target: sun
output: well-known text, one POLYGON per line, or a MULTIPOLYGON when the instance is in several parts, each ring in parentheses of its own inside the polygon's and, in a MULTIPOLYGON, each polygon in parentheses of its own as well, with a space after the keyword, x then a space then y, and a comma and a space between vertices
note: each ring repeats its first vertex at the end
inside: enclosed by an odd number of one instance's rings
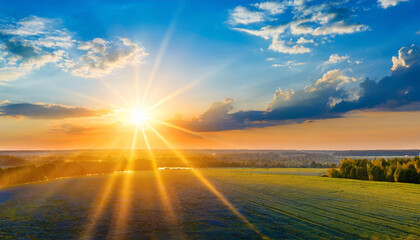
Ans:
POLYGON ((128 121, 134 124, 141 124, 145 123, 149 118, 150 120, 150 115, 145 111, 143 109, 137 108, 135 109, 133 109, 129 112, 128 121))

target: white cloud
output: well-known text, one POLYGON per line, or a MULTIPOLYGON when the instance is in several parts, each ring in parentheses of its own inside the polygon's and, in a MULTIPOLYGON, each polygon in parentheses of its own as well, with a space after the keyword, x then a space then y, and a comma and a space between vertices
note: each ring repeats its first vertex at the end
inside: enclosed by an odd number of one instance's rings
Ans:
POLYGON ((285 13, 284 12, 287 6, 284 1, 282 4, 277 2, 273 2, 267 1, 268 2, 257 3, 253 5, 261 10, 264 10, 268 12, 269 14, 273 15, 285 13))
MULTIPOLYGON (((247 8, 239 6, 230 12, 233 13, 238 7, 246 13, 246 16, 253 16, 253 22, 264 22, 266 25, 258 29, 249 26, 240 28, 234 28, 232 29, 272 41, 268 48, 281 53, 294 54, 299 54, 311 52, 311 46, 318 45, 318 42, 324 42, 330 39, 336 35, 351 34, 368 30, 370 28, 363 24, 353 24, 351 20, 355 15, 346 13, 347 9, 344 6, 348 1, 331 2, 318 4, 305 4, 309 1, 301 0, 294 1, 274 2, 270 1, 252 4, 250 5, 256 8, 247 8), (270 18, 263 14, 267 11, 267 15, 281 14, 290 8, 291 16, 289 22, 276 25, 267 23, 267 20, 271 22, 276 19, 270 18), (284 39, 292 38, 286 46, 284 39), (308 40, 307 35, 314 37, 308 40), (327 36, 329 39, 323 39, 327 36), (307 44, 304 48, 303 44, 307 44)), ((251 18, 247 17, 245 22, 249 24, 251 18)), ((287 21, 287 19, 282 19, 282 22, 287 21)))
POLYGON ((75 65, 71 72, 73 75, 87 78, 98 77, 111 73, 114 69, 123 67, 129 64, 135 64, 140 63, 144 57, 148 55, 145 51, 145 49, 125 38, 119 38, 119 42, 114 42, 106 41, 97 37, 96 39, 86 42, 81 42, 79 48, 81 50, 87 51, 87 53, 81 56, 75 65))
POLYGON ((369 30, 367 26, 362 24, 347 24, 343 21, 339 21, 329 25, 319 27, 314 30, 312 34, 316 36, 321 35, 332 35, 337 34, 341 35, 346 34, 351 34, 357 32, 358 32, 369 30))
POLYGON ((253 30, 242 28, 232 28, 235 30, 247 33, 248 34, 261 37, 267 40, 268 40, 271 38, 275 38, 279 36, 281 34, 285 32, 288 26, 288 24, 284 24, 286 25, 273 26, 269 26, 263 27, 259 30, 253 30))
POLYGON ((2 67, 0 69, 0 81, 9 81, 14 80, 18 78, 26 76, 34 70, 38 69, 49 63, 57 63, 62 60, 64 55, 64 51, 58 50, 50 53, 45 53, 36 57, 31 58, 23 60, 20 60, 16 62, 11 62, 7 63, 2 67))
POLYGON ((300 62, 288 61, 282 64, 272 64, 273 67, 287 67, 291 69, 292 69, 298 66, 304 65, 306 63, 300 62))
POLYGON ((300 25, 292 24, 290 27, 290 31, 292 35, 299 35, 312 34, 314 30, 310 27, 300 25))
POLYGON ((265 110, 266 111, 271 111, 276 108, 280 106, 278 105, 283 105, 290 100, 290 99, 295 93, 292 89, 288 89, 284 90, 278 89, 274 94, 274 96, 272 102, 269 103, 265 110))
POLYGON ((265 15, 263 12, 249 11, 246 7, 240 6, 238 6, 230 12, 230 21, 228 21, 232 24, 241 24, 246 25, 252 23, 261 22, 266 20, 265 15))
POLYGON ((404 2, 409 0, 378 0, 379 5, 383 8, 385 9, 392 6, 396 6, 399 2, 404 2))
POLYGON ((297 41, 297 44, 303 44, 310 43, 314 43, 314 40, 312 39, 305 39, 304 37, 300 37, 297 41))
POLYGON ((232 110, 233 106, 232 105, 234 101, 235 100, 231 98, 227 98, 223 101, 217 102, 212 103, 208 110, 205 112, 200 116, 200 120, 209 121, 219 121, 224 120, 228 117, 228 113, 232 110))
POLYGON ((336 69, 327 72, 319 79, 315 82, 307 86, 302 90, 295 91, 291 89, 284 90, 278 89, 275 93, 272 102, 269 103, 265 110, 269 112, 281 109, 285 109, 284 114, 288 114, 298 108, 300 113, 302 108, 308 109, 304 112, 315 110, 305 107, 310 106, 316 108, 317 104, 322 110, 326 105, 331 107, 344 100, 353 100, 359 98, 359 91, 351 88, 351 84, 356 82, 355 78, 347 76, 338 70, 336 69))
POLYGON ((357 81, 357 79, 350 77, 345 75, 337 69, 333 69, 335 70, 331 70, 326 73, 311 86, 304 90, 311 91, 318 90, 322 88, 331 87, 333 87, 337 89, 345 84, 349 84, 348 83, 357 81))
POLYGON ((0 24, 0 34, 2 38, 0 42, 0 81, 10 81, 27 75, 34 70, 38 69, 49 63, 58 63, 66 57, 64 49, 71 47, 74 43, 69 32, 64 29, 57 29, 58 24, 56 20, 37 17, 35 16, 30 16, 17 21, 2 21, 0 24))
POLYGON ((393 66, 391 69, 393 71, 410 68, 411 66, 415 65, 420 64, 420 48, 416 47, 413 45, 410 47, 402 47, 398 52, 398 57, 393 56, 392 58, 393 66))
POLYGON ((286 44, 284 40, 279 40, 273 39, 273 40, 270 46, 269 45, 269 49, 282 53, 291 54, 296 54, 309 53, 311 50, 308 48, 301 45, 290 45, 292 46, 286 45, 286 44))
POLYGON ((271 15, 276 15, 284 13, 285 9, 288 7, 289 3, 287 2, 280 3, 278 2, 267 1, 265 2, 257 3, 249 5, 248 7, 240 6, 235 7, 234 9, 229 11, 229 23, 233 25, 237 25, 239 24, 246 25, 254 23, 262 22, 267 21, 272 21, 276 19, 271 17, 271 15))
POLYGON ((0 21, 0 57, 0 81, 9 81, 24 77, 36 70, 48 64, 53 64, 58 67, 77 76, 86 77, 102 76, 111 72, 115 68, 120 68, 128 64, 139 63, 147 54, 144 49, 127 39, 121 38, 117 41, 108 41, 98 38, 86 42, 76 41, 70 32, 64 28, 60 27, 60 21, 57 19, 50 19, 31 16, 17 21, 7 20, 0 21))
POLYGON ((71 47, 74 42, 72 39, 71 34, 65 29, 58 29, 59 22, 58 20, 43 18, 34 16, 30 16, 22 19, 16 22, 11 21, 0 24, 0 33, 6 36, 10 39, 19 40, 31 45, 38 47, 45 47, 49 48, 60 47, 71 47))
POLYGON ((10 101, 6 99, 7 100, 4 100, 0 101, 0 105, 5 104, 11 103, 10 102, 10 101))
POLYGON ((349 56, 348 55, 342 56, 337 55, 339 54, 332 54, 331 56, 330 54, 329 60, 323 63, 328 64, 334 64, 345 60, 349 58, 349 56))
POLYGON ((267 61, 274 61, 276 59, 274 58, 266 58, 267 61))

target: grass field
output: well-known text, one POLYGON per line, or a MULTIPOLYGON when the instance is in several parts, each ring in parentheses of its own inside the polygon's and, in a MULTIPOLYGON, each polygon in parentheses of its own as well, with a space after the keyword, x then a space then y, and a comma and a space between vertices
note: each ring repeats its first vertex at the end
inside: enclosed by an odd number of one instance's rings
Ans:
POLYGON ((414 184, 379 182, 319 177, 326 170, 320 169, 207 169, 200 171, 230 202, 246 219, 260 231, 260 235, 253 231, 214 195, 188 170, 169 170, 161 171, 163 181, 176 219, 169 220, 167 212, 162 203, 157 183, 152 172, 148 171, 131 173, 128 190, 123 187, 127 177, 126 173, 65 179, 42 183, 17 186, 0 190, 0 239, 76 239, 82 237, 93 211, 97 207, 96 200, 107 186, 110 178, 115 177, 115 186, 100 217, 96 223, 93 233, 95 239, 102 239, 109 235, 115 223, 115 215, 121 205, 127 204, 127 200, 119 197, 129 191, 130 207, 125 235, 117 236, 111 238, 142 239, 204 239, 257 239, 263 237, 274 239, 420 239, 420 185, 414 184))

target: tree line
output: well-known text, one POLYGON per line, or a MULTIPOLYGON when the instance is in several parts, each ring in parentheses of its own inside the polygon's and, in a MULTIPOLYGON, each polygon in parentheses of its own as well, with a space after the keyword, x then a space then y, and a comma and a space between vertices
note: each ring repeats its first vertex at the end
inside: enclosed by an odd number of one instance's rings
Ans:
MULTIPOLYGON (((90 174, 105 174, 129 170, 130 171, 153 170, 153 165, 151 159, 139 157, 129 161, 127 157, 122 157, 119 159, 106 160, 106 158, 101 158, 102 160, 98 160, 96 156, 89 157, 85 156, 81 158, 79 157, 76 159, 89 159, 85 161, 73 159, 69 161, 61 160, 55 160, 59 157, 49 157, 43 161, 35 161, 31 165, 31 160, 25 160, 24 165, 4 168, 0 168, 0 187, 26 183, 43 181, 60 178, 89 175, 90 174)), ((182 167, 205 168, 219 168, 226 167, 235 168, 252 167, 275 168, 295 167, 314 168, 327 168, 336 167, 336 163, 320 163, 313 161, 310 164, 306 163, 302 163, 294 165, 287 165, 281 162, 275 161, 246 160, 240 161, 219 160, 205 155, 189 156, 188 164, 173 156, 169 155, 155 160, 157 167, 182 167)), ((11 155, 3 158, 16 161, 20 162, 19 158, 13 158, 11 155)))
POLYGON ((406 158, 378 159, 374 160, 360 159, 343 159, 337 168, 331 168, 327 170, 327 176, 335 178, 346 178, 363 180, 395 182, 416 183, 420 183, 420 157, 417 157, 411 158, 406 158))
POLYGON ((152 166, 150 162, 141 162, 137 161, 130 164, 128 161, 116 162, 72 162, 57 161, 40 165, 28 165, 5 168, 0 168, 0 187, 33 182, 44 181, 54 179, 78 176, 83 176, 91 174, 101 174, 112 173, 118 171, 122 171, 129 170, 134 171, 147 170, 151 170, 152 166))

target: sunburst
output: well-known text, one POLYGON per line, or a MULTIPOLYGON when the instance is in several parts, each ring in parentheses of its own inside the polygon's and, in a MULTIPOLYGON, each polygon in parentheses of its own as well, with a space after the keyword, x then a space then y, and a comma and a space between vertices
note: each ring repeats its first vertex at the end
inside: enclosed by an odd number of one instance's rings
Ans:
MULTIPOLYGON (((168 35, 165 39, 148 80, 144 90, 142 98, 136 93, 136 104, 131 104, 119 93, 110 87, 107 86, 115 96, 119 97, 125 103, 125 108, 115 110, 115 115, 119 121, 124 124, 131 125, 133 129, 133 137, 131 143, 131 152, 128 163, 127 172, 131 172, 133 164, 136 158, 138 135, 142 135, 148 151, 152 164, 162 202, 168 213, 171 220, 176 222, 177 220, 172 208, 170 198, 168 194, 159 170, 147 132, 151 132, 167 146, 187 166, 191 166, 189 160, 178 151, 157 129, 152 126, 153 122, 173 129, 193 135, 205 138, 210 138, 199 133, 168 122, 161 119, 156 112, 157 108, 169 100, 179 95, 194 86, 199 82, 221 69, 220 66, 209 74, 204 74, 201 78, 196 80, 177 90, 151 105, 147 109, 145 106, 146 99, 153 81, 169 37, 168 35), (145 131, 146 127, 149 131, 145 131)), ((123 179, 122 186, 116 186, 115 176, 112 177, 106 185, 103 192, 97 201, 97 205, 93 212, 90 222, 82 236, 82 239, 91 239, 94 229, 107 204, 109 196, 113 191, 117 187, 121 189, 120 201, 125 203, 119 205, 115 210, 115 221, 109 235, 110 239, 117 234, 124 234, 128 223, 128 215, 131 205, 131 182, 132 174, 125 174, 123 179)), ((263 236, 227 199, 203 176, 199 170, 194 169, 192 172, 197 179, 213 194, 230 210, 250 228, 263 237, 263 236)), ((138 78, 135 78, 135 91, 139 93, 139 85, 138 78)))

